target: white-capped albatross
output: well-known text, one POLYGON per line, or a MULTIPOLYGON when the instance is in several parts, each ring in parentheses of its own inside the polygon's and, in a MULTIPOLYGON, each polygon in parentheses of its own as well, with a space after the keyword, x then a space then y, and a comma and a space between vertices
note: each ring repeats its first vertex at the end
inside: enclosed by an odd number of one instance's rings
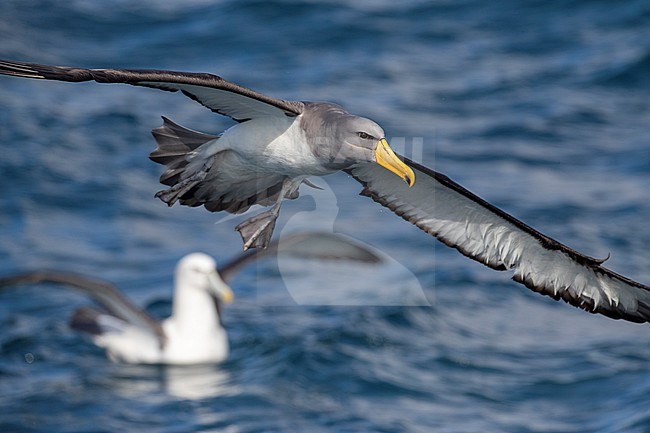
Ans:
POLYGON ((83 307, 76 309, 69 323, 71 328, 88 334, 96 345, 104 349, 111 361, 135 364, 165 364, 176 365, 223 362, 227 357, 229 349, 227 335, 221 321, 220 313, 222 303, 231 301, 233 297, 232 290, 217 273, 216 264, 212 257, 202 253, 192 253, 179 260, 174 273, 174 286, 171 316, 160 322, 134 304, 109 282, 71 272, 45 270, 28 272, 11 276, 0 278, 0 287, 8 287, 20 284, 54 283, 77 289, 93 298, 101 308, 83 307))
POLYGON ((234 296, 228 283, 244 266, 278 251, 293 257, 327 260, 344 260, 371 263, 378 263, 381 259, 366 247, 343 236, 324 232, 293 233, 283 237, 281 243, 272 242, 267 249, 257 249, 241 253, 219 268, 213 258, 203 253, 192 253, 185 256, 177 263, 174 275, 174 285, 171 316, 160 322, 130 301, 119 289, 109 282, 71 272, 44 270, 21 273, 0 278, 0 289, 17 285, 51 283, 67 286, 88 294, 101 308, 83 307, 76 309, 69 323, 72 328, 90 335, 96 345, 105 349, 108 357, 113 361, 134 364, 155 364, 184 365, 222 362, 227 358, 229 350, 227 335, 221 319, 221 307, 223 303, 231 302, 234 296))
POLYGON ((190 206, 204 205, 209 211, 243 212, 255 203, 272 208, 241 223, 235 228, 241 233, 245 248, 266 246, 271 236, 282 200, 297 198, 299 185, 312 175, 323 175, 343 169, 364 186, 362 193, 467 256, 497 270, 514 270, 513 279, 542 294, 563 300, 587 311, 634 322, 650 322, 650 287, 622 276, 602 266, 602 261, 582 254, 548 237, 478 197, 443 175, 395 154, 388 145, 383 129, 371 120, 352 115, 339 106, 327 103, 285 101, 264 95, 210 74, 151 70, 93 69, 51 66, 0 60, 0 74, 23 77, 76 82, 124 83, 170 91, 179 91, 219 114, 230 117, 238 123, 217 137, 192 131, 165 119, 163 126, 152 130, 159 147, 149 156, 156 162, 167 165, 160 181, 168 187, 156 195, 170 206, 176 202, 190 206))

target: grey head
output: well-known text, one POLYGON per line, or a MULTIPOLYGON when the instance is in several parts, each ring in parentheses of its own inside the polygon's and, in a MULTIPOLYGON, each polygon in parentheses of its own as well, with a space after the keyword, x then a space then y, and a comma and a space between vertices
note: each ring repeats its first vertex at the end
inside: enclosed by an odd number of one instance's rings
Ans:
POLYGON ((314 153, 330 169, 344 169, 356 163, 374 161, 374 152, 378 141, 384 137, 384 131, 377 123, 369 119, 351 114, 337 104, 307 102, 301 120, 301 125, 305 132, 305 136, 314 153))
POLYGON ((341 107, 335 104, 329 103, 306 102, 300 121, 306 140, 315 156, 321 161, 324 167, 330 170, 340 170, 348 168, 356 164, 375 162, 399 176, 412 186, 415 178, 413 171, 401 161, 388 145, 383 128, 373 121, 369 119, 351 114, 341 107))

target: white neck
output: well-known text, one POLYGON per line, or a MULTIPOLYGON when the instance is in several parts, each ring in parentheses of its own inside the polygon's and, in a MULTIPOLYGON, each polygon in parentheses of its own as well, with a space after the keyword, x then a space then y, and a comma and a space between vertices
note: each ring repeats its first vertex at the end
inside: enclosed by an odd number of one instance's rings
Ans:
POLYGON ((172 315, 168 320, 173 321, 179 332, 184 333, 192 333, 201 334, 212 331, 217 328, 221 328, 221 326, 215 304, 213 299, 206 291, 192 287, 187 287, 192 281, 183 281, 182 276, 179 276, 173 297, 172 315))

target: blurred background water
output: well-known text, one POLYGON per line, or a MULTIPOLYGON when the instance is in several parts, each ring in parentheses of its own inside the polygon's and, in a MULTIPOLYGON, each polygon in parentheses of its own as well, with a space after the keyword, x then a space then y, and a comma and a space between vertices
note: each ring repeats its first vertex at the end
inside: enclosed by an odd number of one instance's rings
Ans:
MULTIPOLYGON (((292 284, 272 259, 244 272, 233 283, 238 298, 223 314, 233 352, 225 365, 179 368, 110 365, 101 351, 67 328, 67 316, 87 300, 75 293, 48 286, 26 287, 0 292, 0 432, 205 432, 444 432, 493 431, 522 432, 650 432, 650 334, 648 327, 598 317, 543 297, 445 247, 358 194, 360 185, 341 174, 326 178, 325 202, 314 189, 305 191, 305 199, 285 204, 277 233, 311 223, 348 234, 389 254, 403 268, 377 280, 372 269, 354 268, 355 283, 328 279, 334 272, 309 262, 306 275, 292 275, 292 284), (292 298, 290 287, 309 287, 315 297, 332 292, 326 303, 349 304, 346 294, 360 284, 390 298, 397 293, 414 293, 416 297, 378 306, 303 305, 292 298)), ((330 100, 379 122, 394 141, 424 162, 545 233, 589 255, 610 258, 607 266, 644 283, 650 282, 650 4, 646 1, 382 1, 307 0, 303 1, 7 0, 0 3, 0 58, 77 66, 175 69, 212 73, 283 99, 330 100)), ((232 124, 180 95, 127 86, 44 82, 0 77, 0 275, 40 267, 74 270, 114 281, 136 302, 163 316, 169 309, 172 266, 185 253, 200 249, 224 261, 242 249, 235 220, 214 224, 221 217, 199 209, 168 207, 153 198, 161 168, 146 158, 155 145, 149 133, 165 115, 193 129, 216 133, 232 124)))

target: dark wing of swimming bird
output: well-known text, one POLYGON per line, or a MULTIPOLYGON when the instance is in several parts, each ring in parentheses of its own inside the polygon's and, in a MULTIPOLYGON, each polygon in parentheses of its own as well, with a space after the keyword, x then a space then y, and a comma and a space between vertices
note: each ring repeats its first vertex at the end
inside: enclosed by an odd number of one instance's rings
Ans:
POLYGON ((103 307, 112 315, 135 326, 146 329, 155 334, 162 344, 164 343, 165 335, 160 323, 135 305, 110 283, 102 280, 91 278, 74 273, 44 270, 42 271, 28 272, 0 278, 0 289, 18 285, 48 283, 53 283, 68 286, 87 294, 103 307))
POLYGON ((284 116, 295 117, 303 111, 302 102, 286 101, 270 97, 211 74, 153 70, 103 69, 89 69, 0 60, 0 74, 29 78, 76 82, 95 81, 99 83, 120 83, 154 88, 174 92, 179 91, 217 113, 230 117, 236 121, 241 122, 262 116, 284 116))
POLYGON ((615 319, 622 319, 640 323, 650 321, 650 288, 601 266, 603 261, 586 256, 548 237, 480 198, 445 176, 412 161, 403 159, 414 170, 416 180, 413 188, 408 188, 401 179, 375 164, 363 164, 346 171, 364 186, 361 195, 367 196, 466 256, 497 270, 514 270, 513 279, 534 291, 568 303, 592 313, 599 313, 615 319))
POLYGON ((245 266, 257 260, 280 252, 289 254, 293 256, 306 259, 343 260, 371 263, 377 263, 381 261, 380 257, 368 248, 345 236, 337 234, 324 232, 302 232, 283 236, 278 240, 271 242, 266 249, 249 250, 240 254, 224 265, 220 266, 218 270, 223 280, 227 282, 233 278, 235 274, 245 266))

